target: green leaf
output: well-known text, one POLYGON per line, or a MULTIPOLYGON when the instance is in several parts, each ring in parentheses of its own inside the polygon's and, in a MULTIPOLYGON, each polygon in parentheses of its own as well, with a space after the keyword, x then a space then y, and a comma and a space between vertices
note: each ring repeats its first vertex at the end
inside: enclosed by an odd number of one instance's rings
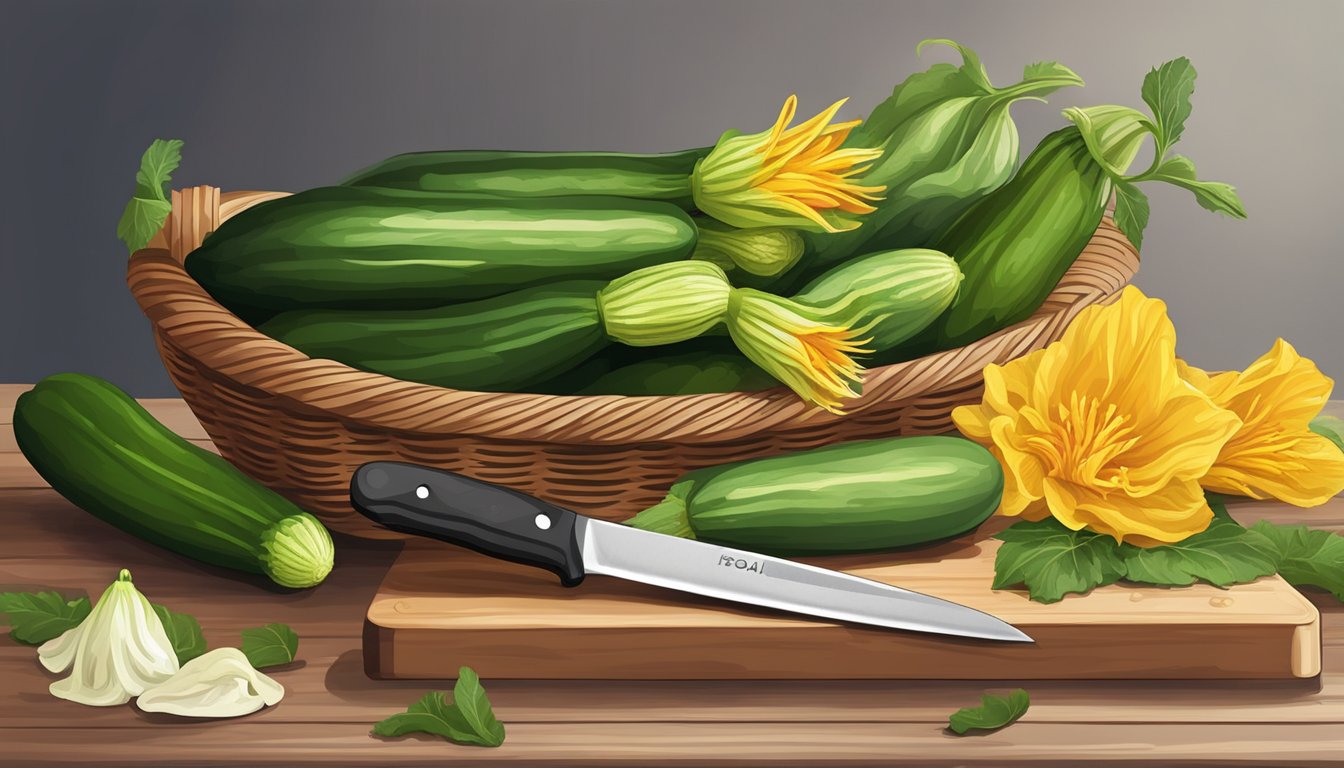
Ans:
POLYGON ((127 245, 128 251, 132 253, 144 247, 162 227, 172 209, 164 188, 171 178, 171 174, 180 164, 183 141, 156 139, 142 156, 140 168, 136 175, 136 185, 134 195, 125 208, 117 226, 117 236, 127 245))
POLYGON ((1311 431, 1330 440, 1344 452, 1344 420, 1336 417, 1322 415, 1311 421, 1308 427, 1311 431))
POLYGON ((397 737, 412 733, 426 733, 439 736, 457 743, 494 747, 500 746, 505 740, 505 727, 496 719, 477 676, 470 668, 464 667, 459 670, 459 678, 454 688, 454 702, 448 702, 443 692, 430 692, 409 707, 405 712, 396 714, 373 725, 373 734, 386 737, 397 737))
POLYGON ((981 706, 960 709, 949 717, 949 729, 960 736, 973 729, 986 730, 995 730, 1016 722, 1028 711, 1030 704, 1029 694, 1023 689, 1015 689, 1005 697, 988 694, 983 695, 981 706))
POLYGON ((86 596, 67 601, 59 593, 49 591, 45 592, 22 593, 12 592, 0 593, 0 613, 5 614, 11 627, 10 636, 19 643, 37 645, 58 637, 66 631, 77 626, 91 611, 91 602, 86 596))
POLYGON ((1058 602, 1068 593, 1086 593, 1095 587, 1113 583, 1124 575, 1125 564, 1115 541, 1108 537, 1084 531, 1073 531, 1051 518, 1037 522, 1019 522, 999 533, 996 538, 1004 542, 996 556, 993 589, 1003 589, 1023 583, 1027 588, 1031 599, 1044 603, 1058 602))
POLYGON ((132 198, 128 203, 117 226, 117 235, 127 246, 129 252, 133 253, 145 247, 163 225, 171 211, 171 204, 163 201, 132 198))
POLYGON ((1143 234, 1149 220, 1150 209, 1147 197, 1135 184, 1125 181, 1115 183, 1116 199, 1114 218, 1117 226, 1137 249, 1141 249, 1143 234))
POLYGON ((1203 581, 1222 587, 1251 581, 1275 573, 1278 557, 1262 537, 1248 531, 1229 517, 1216 516, 1207 529, 1178 543, 1148 548, 1125 545, 1121 550, 1126 569, 1124 579, 1161 586, 1184 586, 1203 581))
POLYGON ((1291 584, 1299 586, 1309 585, 1322 588, 1332 593, 1338 599, 1344 602, 1344 537, 1327 531, 1310 529, 1304 526, 1279 525, 1262 520, 1254 525, 1249 531, 1263 536, 1272 547, 1278 559, 1278 573, 1291 584))
POLYGON ((1055 61, 1044 61, 1032 63, 1026 66, 1023 73, 1023 80, 1031 80, 1051 78, 1073 79, 1078 81, 1078 85, 1082 84, 1081 80, 1075 72, 1067 67, 1055 61))
POLYGON ((171 140, 155 139, 143 154, 140 168, 136 175, 136 184, 135 197, 146 199, 167 201, 166 185, 171 179, 171 174, 180 164, 183 141, 175 139, 171 140))
POLYGON ((180 664, 184 664, 206 652, 207 645, 198 621, 193 616, 174 612, 162 605, 152 604, 152 608, 159 617, 180 664))
POLYGON ((1195 88, 1196 70, 1186 57, 1181 57, 1165 63, 1149 72, 1142 85, 1141 96, 1153 112, 1159 145, 1159 157, 1179 140, 1183 132, 1185 122, 1191 113, 1191 97, 1195 88))
POLYGON ((255 669, 288 664, 295 660, 299 641, 298 636, 288 625, 281 623, 273 623, 265 626, 243 630, 241 650, 255 669))
POLYGON ((1192 161, 1182 155, 1174 155, 1163 161, 1153 173, 1151 178, 1168 182, 1192 192, 1201 207, 1214 212, 1244 219, 1248 216, 1233 186, 1221 182, 1201 181, 1196 178, 1196 170, 1192 161))
POLYGON ((504 727, 495 716, 488 698, 477 674, 470 667, 461 667, 453 690, 454 703, 482 744, 486 746, 498 746, 503 743, 505 735, 504 727))

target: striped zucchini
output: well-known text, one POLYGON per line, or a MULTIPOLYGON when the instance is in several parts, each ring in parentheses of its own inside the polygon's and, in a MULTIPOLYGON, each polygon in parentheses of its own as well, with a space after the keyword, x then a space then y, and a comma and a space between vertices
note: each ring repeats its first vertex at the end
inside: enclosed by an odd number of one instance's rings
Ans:
POLYGON ((667 202, 597 197, 504 200, 367 188, 317 188, 261 204, 228 220, 185 260, 188 273, 224 305, 254 315, 299 308, 407 309, 489 297, 528 286, 573 279, 611 279, 642 267, 688 258, 696 245, 696 227, 686 213, 667 202))
POLYGON ((311 587, 321 582, 333 566, 333 545, 329 534, 317 519, 247 476, 219 456, 184 440, 152 417, 137 402, 110 383, 89 375, 62 373, 47 377, 19 397, 14 412, 14 436, 26 459, 57 492, 92 515, 142 539, 202 562, 263 575, 285 587, 311 587))
POLYGON ((519 198, 586 196, 593 195, 666 201, 689 211, 692 207, 690 177, 696 163, 710 151, 710 147, 660 154, 632 154, 604 152, 442 151, 400 154, 361 170, 341 183, 347 186, 381 187, 434 192, 453 192, 519 198))
POLYGON ((954 435, 880 439, 842 444, 774 457, 744 461, 693 471, 674 484, 663 501, 626 521, 633 527, 771 554, 798 555, 869 551, 922 544, 959 535, 976 527, 994 512, 1000 502, 1004 481, 1000 464, 986 448, 954 435))
POLYGON ((558 375, 609 344, 597 306, 597 292, 607 284, 600 281, 567 281, 548 286, 538 286, 487 299, 431 309, 390 311, 297 310, 281 314, 257 327, 262 332, 313 357, 337 359, 353 367, 409 381, 477 391, 513 391, 558 375))

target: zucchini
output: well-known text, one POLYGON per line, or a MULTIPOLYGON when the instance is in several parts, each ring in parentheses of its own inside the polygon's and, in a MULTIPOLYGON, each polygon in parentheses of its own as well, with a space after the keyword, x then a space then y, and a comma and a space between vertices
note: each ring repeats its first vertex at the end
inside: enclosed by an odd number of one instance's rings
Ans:
POLYGON ((590 197, 502 200, 368 188, 319 188, 261 204, 228 220, 186 259, 186 271, 224 305, 250 317, 297 308, 411 309, 482 298, 558 280, 611 279, 642 267, 688 258, 696 245, 697 228, 686 213, 671 204, 644 200, 590 197))
POLYGON ((707 147, 662 154, 631 154, 607 152, 447 151, 418 152, 397 155, 360 171, 340 183, 346 186, 369 186, 433 192, 454 192, 516 198, 527 198, 595 195, 665 201, 687 210, 693 209, 690 180, 695 164, 713 148, 707 147))
POLYGON ((18 446, 31 465, 66 499, 98 518, 140 538, 196 560, 228 568, 262 574, 284 587, 311 587, 321 582, 333 566, 333 546, 329 534, 317 519, 240 472, 222 458, 179 437, 147 413, 137 402, 108 382, 85 374, 63 373, 47 377, 17 399, 13 427, 18 446))
POLYGON ((299 310, 283 313, 258 326, 258 330, 315 358, 337 359, 353 367, 409 381, 476 391, 513 391, 558 375, 609 344, 597 306, 597 292, 607 284, 600 281, 568 281, 549 286, 538 286, 487 299, 433 309, 392 311, 299 310))
POLYGON ((923 544, 959 535, 975 528, 998 508, 1005 480, 999 463, 985 447, 954 435, 888 438, 833 445, 792 454, 732 463, 691 472, 674 484, 663 501, 626 521, 633 527, 770 554, 805 555, 869 551, 923 544))

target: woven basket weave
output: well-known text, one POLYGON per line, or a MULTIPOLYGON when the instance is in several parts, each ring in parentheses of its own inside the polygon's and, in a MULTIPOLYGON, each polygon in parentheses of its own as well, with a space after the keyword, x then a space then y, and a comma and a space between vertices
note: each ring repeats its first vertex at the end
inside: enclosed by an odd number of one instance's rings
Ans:
POLYGON ((398 460, 432 465, 512 487, 595 517, 619 521, 659 500, 673 481, 689 469, 857 439, 948 431, 953 407, 978 401, 985 364, 1006 362, 1054 341, 1082 307, 1110 299, 1138 269, 1138 253, 1107 219, 1042 307, 1026 321, 967 346, 866 372, 862 398, 850 402, 843 417, 806 405, 788 389, 672 397, 562 396, 466 392, 397 380, 306 355, 258 333, 221 306, 184 271, 183 259, 222 221, 255 204, 287 193, 239 192, 221 195, 216 187, 197 187, 172 192, 173 212, 161 233, 130 260, 128 284, 152 325, 158 349, 172 379, 224 457, 251 476, 319 516, 331 529, 372 538, 401 538, 354 513, 348 501, 349 477, 360 464, 376 460, 398 460))

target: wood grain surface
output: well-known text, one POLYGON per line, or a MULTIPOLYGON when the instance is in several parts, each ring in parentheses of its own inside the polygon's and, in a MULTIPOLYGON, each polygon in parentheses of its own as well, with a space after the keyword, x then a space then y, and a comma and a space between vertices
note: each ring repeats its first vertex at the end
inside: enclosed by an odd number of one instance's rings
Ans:
MULTIPOLYGON (((671 766, 913 766, 1242 765, 1321 766, 1341 764, 1344 747, 1344 606, 1319 590, 1304 593, 1322 613, 1323 674, 1303 680, 1195 681, 1026 681, 1033 705, 1021 722, 993 735, 958 738, 944 730, 947 713, 977 702, 982 691, 1014 688, 1019 681, 550 681, 484 680, 509 738, 496 750, 457 746, 430 738, 379 739, 368 734, 370 724, 408 705, 436 683, 370 680, 363 672, 360 633, 365 611, 400 545, 338 536, 338 566, 326 583, 305 593, 280 590, 259 579, 200 565, 145 544, 87 516, 46 488, 15 451, 9 428, 0 425, 0 590, 56 589, 69 594, 98 594, 120 567, 129 567, 151 599, 198 616, 212 647, 236 644, 240 629, 272 621, 287 621, 301 636, 300 661, 273 674, 288 690, 282 704, 235 721, 199 723, 137 712, 132 706, 94 709, 59 700, 46 693, 52 677, 37 664, 33 649, 0 636, 0 766, 432 765, 475 764, 570 766, 658 765, 671 766), (8 477, 37 478, 16 488, 8 477)), ((1243 523, 1262 518, 1344 531, 1344 498, 1310 511, 1256 502, 1236 503, 1231 511, 1243 523)), ((152 412, 181 433, 196 427, 186 409, 168 402, 148 404, 152 412)), ((0 386, 0 424, 8 425, 12 400, 25 386, 0 386)))

